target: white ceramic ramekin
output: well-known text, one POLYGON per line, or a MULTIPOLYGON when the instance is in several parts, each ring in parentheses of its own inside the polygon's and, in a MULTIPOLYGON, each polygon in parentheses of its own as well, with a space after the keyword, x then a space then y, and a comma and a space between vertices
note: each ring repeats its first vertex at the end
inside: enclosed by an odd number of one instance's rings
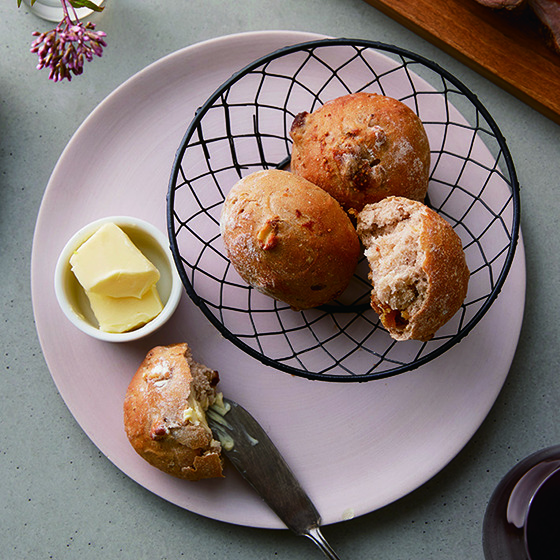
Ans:
POLYGON ((152 333, 165 324, 176 310, 182 293, 182 284, 176 269, 166 236, 151 224, 137 218, 122 216, 113 216, 98 220, 87 225, 74 234, 62 251, 56 264, 54 284, 57 300, 66 317, 80 330, 97 339, 110 342, 125 342, 139 339, 152 333), (100 330, 85 292, 73 274, 69 261, 73 252, 107 222, 113 222, 123 230, 138 248, 159 270, 160 276, 157 286, 164 307, 158 316, 143 326, 131 331, 122 333, 109 333, 100 330))

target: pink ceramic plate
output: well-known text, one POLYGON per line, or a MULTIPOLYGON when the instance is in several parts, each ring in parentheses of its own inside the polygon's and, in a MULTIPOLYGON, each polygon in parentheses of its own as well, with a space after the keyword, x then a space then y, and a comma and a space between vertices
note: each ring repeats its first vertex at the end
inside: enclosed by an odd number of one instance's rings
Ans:
POLYGON ((411 492, 443 468, 471 438, 490 410, 507 376, 520 331, 525 293, 524 253, 521 242, 502 293, 481 322, 466 339, 430 364, 402 376, 361 384, 322 383, 298 378, 267 368, 225 340, 185 295, 171 321, 148 339, 119 345, 93 340, 79 331, 64 317, 55 300, 53 277, 57 256, 74 232, 88 222, 110 215, 135 215, 166 231, 166 191, 175 153, 193 113, 231 73, 257 58, 283 46, 316 39, 316 34, 275 31, 234 35, 198 44, 167 56, 131 78, 108 97, 79 128, 59 160, 47 188, 37 222, 32 259, 32 295, 38 334, 50 372, 68 408, 97 447, 122 471, 155 494, 186 509, 211 518, 247 526, 277 528, 284 526, 230 467, 226 479, 190 483, 162 474, 140 459, 129 445, 122 427, 122 403, 128 383, 147 351, 155 345, 186 341, 192 346, 195 358, 220 371, 222 391, 252 411, 277 444, 328 524, 371 512, 411 492))

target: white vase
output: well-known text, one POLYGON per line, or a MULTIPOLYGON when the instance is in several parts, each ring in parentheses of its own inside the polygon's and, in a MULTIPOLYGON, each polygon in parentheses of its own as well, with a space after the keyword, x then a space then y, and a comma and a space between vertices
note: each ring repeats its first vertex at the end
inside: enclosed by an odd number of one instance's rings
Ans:
MULTIPOLYGON (((60 0, 36 0, 31 6, 31 0, 24 0, 24 2, 29 8, 30 12, 43 19, 50 21, 54 21, 58 22, 62 20, 64 14, 60 0)), ((86 17, 94 11, 88 8, 79 8, 75 10, 79 19, 86 17)), ((92 0, 92 2, 98 6, 104 5, 105 0, 92 0)))

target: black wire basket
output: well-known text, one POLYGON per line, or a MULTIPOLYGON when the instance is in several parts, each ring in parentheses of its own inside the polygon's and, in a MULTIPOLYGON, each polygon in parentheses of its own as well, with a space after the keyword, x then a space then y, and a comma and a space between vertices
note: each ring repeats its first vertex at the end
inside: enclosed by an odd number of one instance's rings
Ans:
POLYGON ((408 372, 436 358, 463 339, 483 317, 501 290, 513 260, 519 232, 519 187, 512 159, 499 128, 477 98, 461 82, 432 62, 395 46, 355 39, 324 39, 283 48, 253 62, 222 84, 196 113, 178 149, 169 184, 168 201, 168 231, 175 262, 189 296, 226 338, 266 365, 297 376, 326 381, 366 381, 408 372), (390 337, 369 305, 370 288, 365 257, 360 262, 350 286, 340 299, 324 307, 297 312, 249 287, 238 275, 227 258, 219 227, 222 204, 231 187, 241 178, 258 170, 287 167, 292 147, 289 132, 294 116, 303 111, 311 112, 329 100, 356 91, 376 92, 401 100, 421 117, 430 141, 432 161, 427 203, 444 217, 461 237, 471 275, 468 294, 459 312, 427 342, 397 342, 390 337))

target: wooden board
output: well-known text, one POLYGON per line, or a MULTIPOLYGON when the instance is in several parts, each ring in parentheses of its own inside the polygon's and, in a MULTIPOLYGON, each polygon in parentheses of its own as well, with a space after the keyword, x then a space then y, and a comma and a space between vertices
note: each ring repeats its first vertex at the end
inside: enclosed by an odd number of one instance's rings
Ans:
POLYGON ((532 12, 525 10, 521 15, 501 10, 493 10, 479 4, 474 0, 365 0, 370 4, 475 70, 546 116, 560 124, 560 55, 549 48, 532 12))

